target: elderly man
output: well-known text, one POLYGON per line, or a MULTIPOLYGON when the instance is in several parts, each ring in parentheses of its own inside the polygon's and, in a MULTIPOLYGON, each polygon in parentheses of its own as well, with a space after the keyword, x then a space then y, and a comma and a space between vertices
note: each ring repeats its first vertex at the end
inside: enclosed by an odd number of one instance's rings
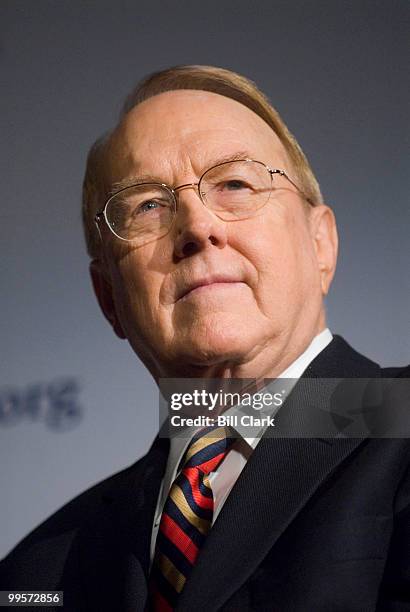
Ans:
MULTIPOLYGON (((129 98, 116 128, 92 147, 84 184, 84 220, 93 285, 102 311, 119 337, 127 340, 158 383, 162 378, 263 380, 284 377, 306 379, 405 377, 405 369, 382 370, 327 329, 323 300, 329 289, 337 260, 337 233, 333 211, 323 203, 319 187, 304 154, 276 112, 252 82, 227 70, 202 66, 185 66, 162 71, 143 80, 129 98)), ((2 563, 2 589, 64 590, 64 610, 217 610, 328 611, 410 610, 410 480, 408 475, 410 444, 404 439, 293 437, 269 437, 266 424, 256 437, 215 435, 215 427, 197 428, 190 439, 157 437, 147 455, 130 467, 90 489, 64 507, 29 536, 2 563)), ((297 407, 304 411, 303 393, 297 407)), ((287 415, 286 400, 280 412, 287 415)))

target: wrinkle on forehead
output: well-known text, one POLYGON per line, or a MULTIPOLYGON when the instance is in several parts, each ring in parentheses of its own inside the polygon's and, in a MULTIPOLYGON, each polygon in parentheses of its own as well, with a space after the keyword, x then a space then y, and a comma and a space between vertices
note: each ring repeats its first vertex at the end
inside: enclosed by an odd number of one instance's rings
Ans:
POLYGON ((175 183, 183 176, 185 180, 197 178, 212 164, 213 159, 245 150, 250 152, 249 156, 271 165, 278 165, 289 171, 290 165, 285 149, 274 131, 255 113, 237 101, 215 93, 193 90, 182 90, 162 93, 143 102, 132 109, 122 120, 110 137, 107 155, 110 185, 130 176, 137 176, 138 173, 155 175, 164 182, 175 183))

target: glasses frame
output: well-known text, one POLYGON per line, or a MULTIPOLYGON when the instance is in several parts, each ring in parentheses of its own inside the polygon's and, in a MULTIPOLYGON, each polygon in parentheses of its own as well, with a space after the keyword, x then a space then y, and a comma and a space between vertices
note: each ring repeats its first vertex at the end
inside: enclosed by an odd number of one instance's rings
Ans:
MULTIPOLYGON (((312 207, 316 205, 298 186, 288 175, 284 170, 276 168, 271 168, 263 162, 254 159, 246 158, 227 161, 215 165, 207 169, 201 176, 198 182, 183 184, 175 187, 171 187, 165 183, 147 182, 128 185, 111 194, 105 203, 103 208, 95 214, 94 221, 97 227, 100 238, 102 240, 100 225, 103 218, 111 233, 117 238, 126 242, 132 243, 135 239, 130 239, 124 238, 118 235, 111 226, 107 217, 107 207, 114 197, 123 192, 134 187, 150 185, 165 188, 171 195, 174 204, 173 211, 174 217, 168 231, 161 236, 152 240, 158 240, 166 235, 171 230, 178 208, 178 201, 177 192, 183 189, 195 187, 199 198, 205 207, 219 218, 223 220, 217 213, 208 207, 205 198, 205 194, 201 192, 201 184, 204 176, 214 169, 218 167, 237 162, 251 162, 259 164, 265 167, 270 176, 271 180, 274 175, 279 175, 285 178, 294 186, 297 191, 312 207)), ((259 210, 265 207, 269 200, 268 198, 265 204, 259 210)), ((236 221, 245 219, 237 219, 236 221)))

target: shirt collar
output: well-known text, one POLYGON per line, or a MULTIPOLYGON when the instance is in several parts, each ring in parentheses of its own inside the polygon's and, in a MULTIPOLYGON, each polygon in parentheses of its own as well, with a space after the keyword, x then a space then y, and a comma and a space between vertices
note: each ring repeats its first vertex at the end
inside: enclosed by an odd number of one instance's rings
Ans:
MULTIPOLYGON (((305 351, 277 377, 287 379, 286 388, 288 394, 291 390, 299 377, 300 378, 305 370, 323 349, 332 341, 333 337, 329 329, 327 327, 315 337, 305 351)), ((190 437, 172 437, 170 443, 170 451, 166 471, 164 478, 163 494, 167 495, 172 483, 175 478, 177 469, 180 461, 190 441, 190 437)), ((242 436, 246 443, 253 449, 255 449, 259 441, 266 426, 262 426, 260 430, 252 432, 256 435, 250 437, 242 436)), ((227 414, 236 408, 231 408, 226 412, 227 414)), ((237 428, 238 433, 241 434, 240 428, 237 428)), ((192 435, 194 434, 196 428, 193 428, 192 435)), ((243 430, 244 435, 247 432, 243 430)))

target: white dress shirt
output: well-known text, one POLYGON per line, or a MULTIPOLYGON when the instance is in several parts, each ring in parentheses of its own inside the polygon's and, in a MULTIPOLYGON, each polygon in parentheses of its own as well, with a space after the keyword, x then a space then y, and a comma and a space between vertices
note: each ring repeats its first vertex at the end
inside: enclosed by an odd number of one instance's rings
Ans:
MULTIPOLYGON (((240 437, 236 442, 217 469, 209 474, 209 481, 213 491, 214 501, 213 523, 214 523, 237 479, 260 439, 266 426, 262 426, 260 431, 256 432, 252 430, 256 437, 240 437)), ((154 520, 151 541, 151 562, 152 562, 155 550, 155 544, 163 508, 170 489, 177 475, 179 464, 191 438, 172 437, 170 443, 170 450, 164 477, 160 488, 154 520)), ((330 331, 328 327, 316 336, 306 350, 277 378, 283 378, 292 379, 293 386, 313 360, 331 341, 333 337, 330 331)), ((287 393, 291 390, 288 384, 287 393)), ((192 434, 196 433, 194 428, 192 434)))

